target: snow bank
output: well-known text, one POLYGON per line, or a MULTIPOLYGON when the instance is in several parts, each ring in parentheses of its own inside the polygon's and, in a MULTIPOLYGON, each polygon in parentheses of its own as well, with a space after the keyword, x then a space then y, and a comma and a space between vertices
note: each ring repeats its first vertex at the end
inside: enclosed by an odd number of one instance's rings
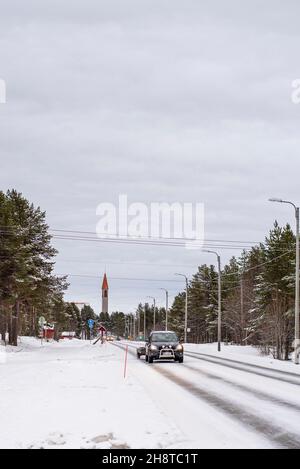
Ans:
POLYGON ((0 364, 2 364, 6 362, 6 356, 7 358, 5 347, 1 345, 0 346, 0 364))
POLYGON ((217 343, 207 344, 189 344, 185 344, 185 351, 196 352, 221 358, 225 358, 242 362, 247 364, 251 364, 265 367, 276 370, 290 372, 300 374, 300 366, 295 365, 292 361, 288 361, 288 362, 276 360, 271 356, 265 356, 261 354, 258 348, 250 346, 227 345, 223 344, 221 352, 217 352, 217 343))
POLYGON ((131 372, 131 366, 128 367, 128 377, 123 379, 124 352, 108 344, 91 345, 88 341, 77 340, 46 343, 30 338, 21 338, 19 348, 7 347, 6 362, 0 365, 0 448, 88 448, 103 449, 132 447, 137 448, 148 448, 171 445, 178 431, 171 421, 158 410, 155 404, 144 391, 142 386, 131 372))

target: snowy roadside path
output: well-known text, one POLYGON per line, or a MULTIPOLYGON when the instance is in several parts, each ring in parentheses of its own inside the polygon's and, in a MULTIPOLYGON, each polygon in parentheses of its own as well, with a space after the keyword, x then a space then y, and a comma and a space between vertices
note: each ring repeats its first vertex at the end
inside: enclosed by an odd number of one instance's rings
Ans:
POLYGON ((25 348, 17 353, 7 353, 6 362, 0 365, 0 448, 119 448, 143 448, 172 447, 173 442, 183 439, 181 433, 168 417, 160 412, 154 402, 144 394, 143 388, 133 376, 123 379, 123 354, 107 345, 92 346, 88 342, 76 341, 48 344, 41 347, 37 340, 24 338, 25 348))
MULTIPOLYGON (((299 418, 300 412, 299 381, 298 385, 283 381, 278 378, 258 375, 254 376, 254 371, 241 370, 234 368, 230 369, 217 363, 201 361, 189 355, 180 369, 172 363, 155 363, 153 370, 184 389, 190 394, 197 396, 202 406, 203 402, 210 403, 211 411, 215 409, 231 417, 231 424, 222 430, 227 433, 233 420, 259 434, 271 444, 276 447, 295 448, 300 448, 300 423, 299 418)), ((130 344, 134 349, 137 344, 130 344)))

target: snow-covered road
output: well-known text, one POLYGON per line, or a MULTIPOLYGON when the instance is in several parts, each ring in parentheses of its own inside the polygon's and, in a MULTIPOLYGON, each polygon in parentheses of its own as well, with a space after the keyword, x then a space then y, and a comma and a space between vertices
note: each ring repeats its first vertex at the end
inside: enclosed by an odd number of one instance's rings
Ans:
MULTIPOLYGON (((189 394, 196 397, 202 413, 202 422, 208 417, 204 411, 204 402, 209 405, 208 413, 211 418, 216 410, 222 412, 222 417, 215 415, 216 420, 214 429, 211 433, 214 439, 213 447, 216 443, 214 432, 221 426, 221 434, 217 440, 217 448, 221 445, 227 447, 227 437, 234 421, 243 426, 238 432, 242 432, 247 428, 261 437, 257 447, 271 447, 300 448, 300 424, 299 420, 300 406, 299 388, 300 384, 300 373, 294 373, 289 369, 285 371, 275 368, 260 365, 254 362, 249 364, 245 361, 239 361, 196 352, 196 350, 186 352, 185 365, 175 365, 171 363, 158 363, 149 366, 156 372, 183 389, 189 394), (230 425, 223 425, 224 414, 232 419, 230 425)), ((236 447, 240 445, 240 438, 236 435, 230 435, 231 442, 229 446, 236 447)), ((242 446, 256 447, 252 434, 246 443, 242 443, 242 446)), ((134 356, 137 344, 129 344, 134 356)), ((208 432, 205 437, 209 439, 208 432)), ((174 413, 176 419, 178 414, 174 413)), ((190 424, 190 420, 186 423, 190 424)))
POLYGON ((75 340, 70 342, 41 345, 34 339, 23 338, 19 353, 7 353, 0 364, 0 448, 118 448, 281 448, 300 448, 300 375, 289 371, 272 370, 252 364, 251 368, 241 363, 219 360, 211 356, 187 354, 184 365, 167 362, 148 365, 135 357, 135 344, 130 344, 128 359, 128 373, 125 381, 123 376, 124 354, 124 343, 97 345, 75 340))

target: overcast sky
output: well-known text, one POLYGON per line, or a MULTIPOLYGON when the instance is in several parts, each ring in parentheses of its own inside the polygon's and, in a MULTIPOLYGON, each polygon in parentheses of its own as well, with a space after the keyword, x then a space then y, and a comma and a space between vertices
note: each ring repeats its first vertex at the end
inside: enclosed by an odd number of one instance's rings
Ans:
MULTIPOLYGON (((8 0, 0 5, 0 77, 7 83, 7 104, 0 104, 0 189, 15 188, 47 212, 48 224, 55 229, 96 231, 96 206, 102 202, 116 202, 120 193, 128 194, 129 202, 204 202, 206 211, 206 239, 262 241, 276 217, 281 223, 293 222, 293 212, 289 207, 269 204, 266 200, 271 196, 280 196, 300 203, 300 105, 291 103, 292 81, 300 77, 299 47, 300 43, 300 5, 298 0, 279 1, 119 0, 8 0)), ((176 248, 129 246, 54 240, 59 252, 56 272, 96 277, 70 277, 71 286, 66 296, 68 300, 89 302, 100 312, 100 279, 106 267, 110 284, 110 310, 131 311, 149 295, 156 296, 159 306, 165 303, 160 287, 169 288, 172 296, 184 285, 173 275, 176 271, 191 275, 201 262, 215 262, 208 254, 176 248), (152 280, 116 280, 121 277, 152 280)), ((234 253, 227 250, 222 252, 223 263, 234 253)))

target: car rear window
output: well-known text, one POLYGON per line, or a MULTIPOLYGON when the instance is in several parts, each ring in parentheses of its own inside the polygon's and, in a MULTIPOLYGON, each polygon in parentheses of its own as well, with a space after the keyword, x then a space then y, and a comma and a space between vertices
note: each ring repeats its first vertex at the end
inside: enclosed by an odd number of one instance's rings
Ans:
POLYGON ((178 340, 178 339, 175 333, 155 333, 153 334, 152 335, 152 342, 177 342, 178 340))

